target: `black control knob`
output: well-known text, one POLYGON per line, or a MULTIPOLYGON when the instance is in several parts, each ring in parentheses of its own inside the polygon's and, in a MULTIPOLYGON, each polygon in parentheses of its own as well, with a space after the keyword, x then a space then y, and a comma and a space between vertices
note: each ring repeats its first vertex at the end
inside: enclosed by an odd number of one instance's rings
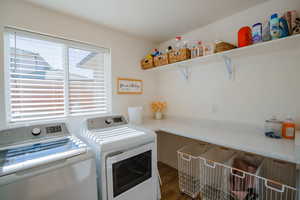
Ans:
POLYGON ((105 122, 108 126, 109 125, 113 123, 112 119, 106 119, 105 122))
POLYGON ((32 135, 37 136, 41 134, 41 129, 39 128, 36 128, 32 129, 31 133, 32 131, 32 135))

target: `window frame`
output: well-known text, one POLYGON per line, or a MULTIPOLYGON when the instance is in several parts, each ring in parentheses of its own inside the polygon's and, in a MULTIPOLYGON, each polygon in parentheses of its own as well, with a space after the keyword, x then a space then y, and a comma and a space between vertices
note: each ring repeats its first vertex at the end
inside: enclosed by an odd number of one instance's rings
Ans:
POLYGON ((13 127, 21 125, 27 125, 61 121, 66 121, 70 118, 75 117, 87 118, 93 116, 103 116, 108 115, 112 113, 112 81, 111 58, 111 48, 100 47, 87 43, 79 41, 67 39, 41 33, 9 27, 4 27, 4 33, 3 31, 4 41, 4 97, 5 113, 6 125, 9 127, 13 127), (62 44, 64 49, 63 48, 64 56, 63 54, 64 82, 64 100, 65 102, 64 107, 65 111, 64 116, 60 117, 54 117, 50 119, 32 120, 25 121, 15 122, 10 121, 11 117, 10 94, 10 69, 9 71, 10 63, 10 47, 9 34, 13 34, 11 33, 16 33, 22 36, 34 39, 45 40, 50 42, 54 42, 62 44), (82 50, 98 52, 99 53, 105 53, 104 67, 105 71, 105 77, 106 81, 104 81, 105 85, 107 100, 107 112, 105 113, 92 114, 86 113, 74 115, 71 115, 69 109, 69 59, 68 52, 69 48, 73 48, 82 50))

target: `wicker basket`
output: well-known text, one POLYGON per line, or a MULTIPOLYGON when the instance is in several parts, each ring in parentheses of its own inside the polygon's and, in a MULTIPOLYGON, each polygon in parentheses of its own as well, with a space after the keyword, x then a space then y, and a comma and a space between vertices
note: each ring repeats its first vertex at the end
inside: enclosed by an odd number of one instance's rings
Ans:
POLYGON ((168 54, 164 54, 154 57, 154 66, 160 66, 164 65, 169 64, 168 54))
POLYGON ((145 58, 141 60, 141 68, 145 70, 145 69, 149 69, 154 67, 154 63, 153 58, 145 58))
POLYGON ((217 42, 215 45, 215 53, 221 52, 229 50, 236 48, 237 47, 229 43, 223 42, 217 42))
POLYGON ((169 54, 169 63, 173 63, 186 60, 191 58, 191 53, 190 49, 186 48, 184 48, 182 49, 174 51, 171 51, 169 54))

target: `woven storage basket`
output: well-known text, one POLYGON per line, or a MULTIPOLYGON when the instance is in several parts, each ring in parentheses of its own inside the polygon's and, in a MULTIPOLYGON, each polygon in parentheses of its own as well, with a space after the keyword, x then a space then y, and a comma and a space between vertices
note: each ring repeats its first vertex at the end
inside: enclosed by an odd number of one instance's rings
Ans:
POLYGON ((164 54, 154 57, 154 66, 160 66, 169 64, 169 61, 168 54, 164 54))
POLYGON ((229 50, 236 48, 237 47, 229 43, 223 42, 217 42, 215 45, 215 53, 221 52, 229 50))
POLYGON ((169 54, 169 63, 173 63, 186 60, 191 58, 191 53, 190 49, 186 48, 184 48, 182 49, 174 51, 171 51, 169 54))
POLYGON ((145 58, 141 60, 141 68, 144 69, 149 69, 154 67, 154 63, 153 58, 145 58))

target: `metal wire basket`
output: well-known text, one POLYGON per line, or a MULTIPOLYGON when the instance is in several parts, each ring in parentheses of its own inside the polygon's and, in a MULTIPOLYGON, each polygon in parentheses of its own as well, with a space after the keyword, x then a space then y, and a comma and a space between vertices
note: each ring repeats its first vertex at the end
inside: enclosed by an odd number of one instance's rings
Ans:
POLYGON ((200 173, 199 168, 200 170, 199 156, 203 153, 208 149, 208 145, 204 144, 196 144, 194 145, 186 146, 177 151, 178 157, 178 167, 179 187, 180 191, 192 197, 192 198, 196 198, 200 192, 200 173))
POLYGON ((234 151, 221 148, 208 148, 202 145, 202 148, 186 147, 183 148, 178 151, 178 160, 179 186, 180 190, 195 199, 200 193, 203 200, 296 200, 298 197, 298 192, 295 186, 296 167, 292 164, 268 159, 243 153, 235 154, 234 151), (241 158, 246 160, 256 166, 255 170, 250 172, 236 168, 231 166, 234 158, 241 158))
POLYGON ((264 183, 265 185, 265 190, 262 195, 264 199, 281 199, 286 200, 288 199, 295 200, 298 194, 296 188, 295 190, 296 184, 296 164, 289 163, 273 159, 265 159, 263 168, 262 169, 261 175, 269 180, 264 183), (276 192, 272 191, 275 190, 276 192))
POLYGON ((231 160, 235 154, 235 151, 227 148, 221 147, 215 146, 217 147, 212 148, 203 154, 198 158, 200 164, 201 184, 201 192, 203 198, 210 198, 211 196, 218 199, 227 199, 231 196, 228 196, 229 184, 228 180, 230 175, 221 165, 216 165, 216 163, 225 164, 223 165, 228 165, 231 160), (214 190, 217 188, 221 191, 219 192, 214 190))

